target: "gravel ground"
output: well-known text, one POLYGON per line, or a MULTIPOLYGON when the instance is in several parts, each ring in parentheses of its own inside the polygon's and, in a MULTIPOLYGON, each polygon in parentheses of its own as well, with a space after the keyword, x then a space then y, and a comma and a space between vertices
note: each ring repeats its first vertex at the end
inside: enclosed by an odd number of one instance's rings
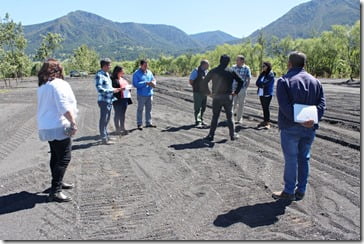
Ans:
MULTIPOLYGON (((68 79, 76 95, 80 111, 78 119, 79 133, 74 137, 72 159, 64 180, 75 183, 75 188, 66 192, 75 200, 69 203, 47 203, 45 190, 50 186, 49 155, 48 143, 38 141, 36 122, 36 81, 20 82, 16 88, 0 90, 1 117, 0 146, 0 239, 5 240, 235 240, 361 240, 360 183, 360 85, 347 85, 338 80, 322 80, 327 100, 327 109, 313 145, 308 190, 304 200, 289 204, 271 199, 272 191, 281 190, 283 185, 283 159, 277 125, 277 99, 273 98, 271 108, 273 127, 269 130, 256 130, 255 126, 262 120, 263 115, 254 85, 249 86, 243 125, 236 128, 240 136, 239 140, 230 142, 224 116, 220 116, 220 123, 215 136, 215 143, 207 143, 201 139, 208 134, 208 129, 194 129, 192 94, 187 78, 171 77, 159 77, 153 104, 153 119, 158 128, 147 128, 142 131, 136 130, 136 96, 134 91, 134 103, 128 107, 126 125, 130 132, 128 136, 116 137, 116 145, 99 145, 98 130, 99 109, 97 105, 93 77, 68 79)), ((212 115, 210 97, 205 118, 209 122, 212 115)), ((111 119, 109 131, 115 130, 111 119)))

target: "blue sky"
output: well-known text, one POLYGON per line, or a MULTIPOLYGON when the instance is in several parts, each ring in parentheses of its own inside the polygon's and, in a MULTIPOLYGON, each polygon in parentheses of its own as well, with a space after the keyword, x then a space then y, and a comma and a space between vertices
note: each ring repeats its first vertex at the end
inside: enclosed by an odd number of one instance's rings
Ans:
POLYGON ((188 34, 193 34, 208 31, 220 30, 239 38, 248 36, 254 31, 267 25, 280 17, 294 7, 310 0, 210 0, 206 1, 200 0, 180 0, 176 1, 158 0, 136 0, 132 1, 120 0, 110 0, 106 1, 98 0, 63 0, 59 1, 31 0, 18 0, 14 1, 6 0, 0 0, 0 17, 3 18, 5 13, 9 13, 11 18, 16 22, 20 22, 24 25, 41 23, 61 17, 72 11, 81 10, 93 13, 116 22, 132 22, 150 24, 163 24, 172 25, 180 29, 188 34))

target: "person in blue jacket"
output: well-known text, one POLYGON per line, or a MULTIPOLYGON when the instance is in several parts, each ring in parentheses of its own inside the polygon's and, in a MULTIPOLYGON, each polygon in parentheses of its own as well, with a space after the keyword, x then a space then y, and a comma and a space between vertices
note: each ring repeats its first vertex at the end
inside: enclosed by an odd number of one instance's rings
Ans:
POLYGON ((274 94, 274 79, 275 75, 273 71, 272 72, 272 67, 271 63, 267 62, 263 62, 262 69, 262 71, 259 76, 256 82, 256 86, 258 87, 257 93, 260 99, 261 104, 263 109, 264 121, 260 123, 257 127, 260 129, 269 129, 270 127, 270 112, 269 108, 272 98, 274 94))
POLYGON ((318 120, 321 120, 326 106, 326 101, 322 85, 319 81, 304 69, 306 62, 306 54, 295 51, 290 53, 288 60, 288 73, 277 80, 277 98, 279 106, 278 121, 278 126, 280 130, 282 152, 284 156, 284 186, 283 191, 273 193, 272 197, 276 199, 297 200, 303 199, 308 181, 309 171, 309 163, 311 146, 314 140, 318 123, 314 124, 314 120, 310 119, 302 123, 295 122, 294 115, 294 104, 301 104, 316 107, 318 120))
POLYGON ((154 77, 152 72, 148 68, 148 62, 145 60, 141 60, 139 69, 135 71, 132 78, 133 86, 137 88, 137 99, 138 103, 137 110, 137 127, 140 131, 144 128, 142 126, 143 120, 142 121, 144 106, 145 108, 145 113, 146 127, 151 127, 155 128, 156 127, 152 122, 152 118, 151 114, 152 108, 152 101, 154 92, 153 89, 156 85, 156 81, 154 77))

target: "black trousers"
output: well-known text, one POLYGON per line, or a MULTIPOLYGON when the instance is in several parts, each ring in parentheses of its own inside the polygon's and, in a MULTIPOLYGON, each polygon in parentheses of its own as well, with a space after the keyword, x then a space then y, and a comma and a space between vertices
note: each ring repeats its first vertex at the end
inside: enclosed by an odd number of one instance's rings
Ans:
POLYGON ((114 112, 114 123, 116 131, 125 130, 125 116, 128 104, 128 99, 122 99, 113 102, 114 112))
POLYGON ((266 96, 268 97, 262 96, 260 96, 260 101, 262 106, 264 118, 264 122, 270 122, 270 112, 269 108, 272 98, 272 96, 266 96))
POLYGON ((229 131, 230 137, 234 136, 234 126, 232 118, 232 106, 233 102, 232 95, 231 95, 225 94, 227 95, 217 95, 217 96, 213 98, 212 105, 213 114, 209 135, 214 136, 218 123, 218 119, 220 115, 222 108, 224 108, 226 115, 229 131))
POLYGON ((63 140, 59 140, 49 141, 50 149, 51 151, 50 166, 52 177, 51 193, 61 192, 62 188, 62 182, 67 168, 71 159, 71 153, 72 147, 71 142, 71 138, 67 138, 63 140))

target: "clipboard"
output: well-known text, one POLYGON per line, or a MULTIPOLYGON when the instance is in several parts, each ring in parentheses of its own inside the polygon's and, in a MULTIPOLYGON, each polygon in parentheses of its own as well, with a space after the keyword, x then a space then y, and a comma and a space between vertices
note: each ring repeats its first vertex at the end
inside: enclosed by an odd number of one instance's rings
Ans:
POLYGON ((296 104, 293 105, 294 115, 294 122, 301 123, 305 122, 309 120, 314 120, 314 124, 318 124, 318 116, 317 107, 314 105, 296 104))

